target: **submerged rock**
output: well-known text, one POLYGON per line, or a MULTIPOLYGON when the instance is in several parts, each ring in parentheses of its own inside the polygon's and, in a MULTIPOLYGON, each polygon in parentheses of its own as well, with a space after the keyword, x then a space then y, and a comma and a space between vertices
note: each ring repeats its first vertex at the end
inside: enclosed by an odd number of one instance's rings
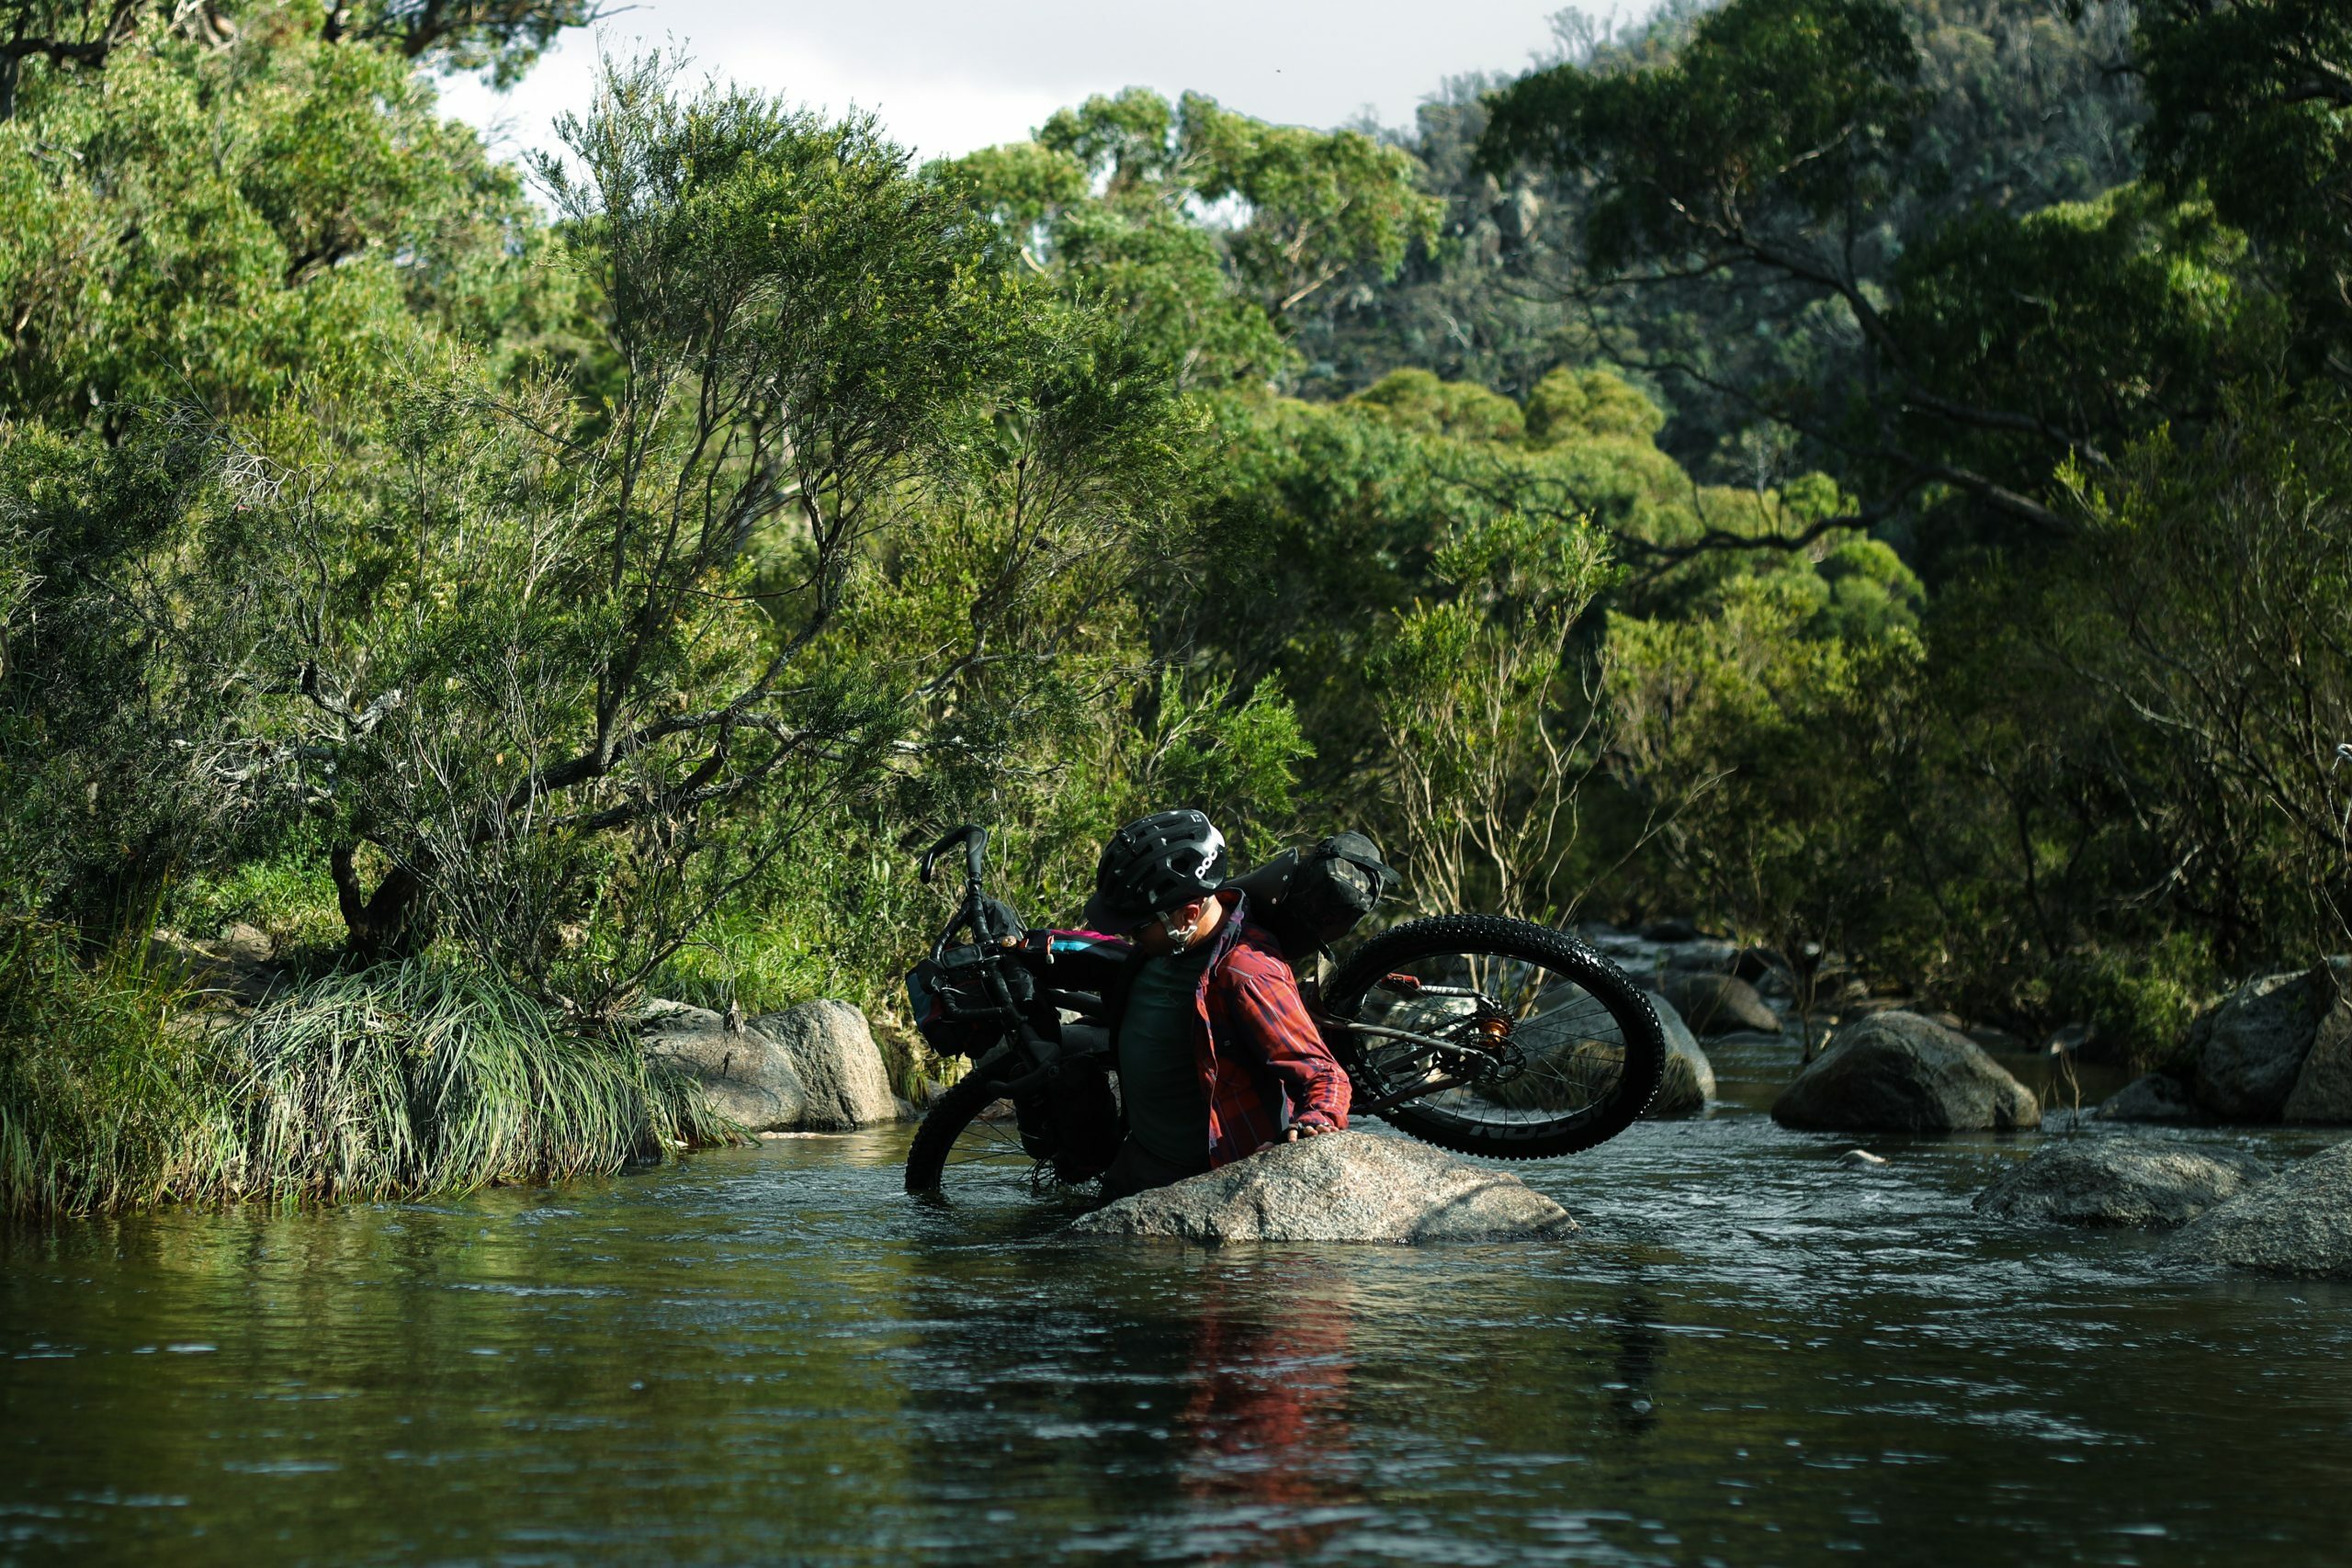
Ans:
POLYGON ((1993 1183, 1973 1201, 1977 1211, 1996 1217, 2084 1225, 2166 1228, 2177 1227, 2271 1176, 2270 1168, 2245 1155, 2152 1145, 2122 1135, 2051 1141, 1993 1183))
POLYGON ((684 1071, 696 1080, 706 1108, 753 1132, 798 1130, 807 1097, 791 1056, 765 1034, 752 1029, 729 1029, 719 1013, 672 1001, 654 1001, 639 1012, 639 1039, 650 1062, 684 1071))
POLYGON ((2320 1022, 2338 1002, 2341 988, 2332 964, 2324 963, 2308 971, 2270 975, 2241 987, 2195 1021, 2189 1042, 2195 1063, 2194 1090, 2199 1102, 2222 1120, 2246 1122, 2278 1121, 2312 1048, 2320 1022))
POLYGON ((2188 1086, 2176 1077, 2161 1073, 2151 1073, 2131 1082, 2101 1102, 2093 1113, 2094 1120, 2116 1122, 2196 1122, 2205 1119, 2188 1086))
POLYGON ((1770 1033, 1780 1032, 1780 1020, 1751 985, 1730 975, 1686 970, 1669 970, 1658 978, 1657 988, 1675 1007, 1693 1032, 1705 1037, 1748 1030, 1770 1033))
POLYGON ((1776 1100, 1770 1114, 1784 1126, 1814 1130, 1927 1132, 2019 1129, 2040 1125, 2041 1108, 2035 1096, 1974 1043, 1917 1014, 1890 1010, 1844 1026, 1833 1035, 1826 1051, 1801 1072, 1776 1100))
POLYGON ((1849 1148, 1839 1156, 1837 1162, 1842 1166, 1859 1168, 1885 1167, 1890 1163, 1886 1158, 1864 1148, 1849 1148))
POLYGON ((847 1002, 820 998, 752 1019, 750 1029, 775 1042, 803 1088, 799 1131, 842 1131, 899 1119, 899 1104, 889 1085, 886 1066, 863 1012, 847 1002))
POLYGON ((2183 1228, 2167 1252, 2174 1260, 2278 1275, 2352 1280, 2352 1144, 2346 1142, 2291 1167, 2221 1204, 2183 1228))
POLYGON ((1716 1092, 1715 1077, 1704 1051, 1672 1003, 1660 996, 1651 998, 1665 1034, 1668 1054, 1662 1084, 1645 1116, 1657 1121, 1701 1113, 1716 1092))
POLYGON ((1578 1228, 1563 1209, 1511 1174, 1469 1164, 1427 1145, 1394 1137, 1346 1131, 1276 1145, 1201 1176, 1119 1200, 1074 1222, 1069 1232, 1080 1235, 1167 1237, 1200 1242, 1354 1242, 1408 1244, 1537 1239, 1565 1235, 1578 1228))

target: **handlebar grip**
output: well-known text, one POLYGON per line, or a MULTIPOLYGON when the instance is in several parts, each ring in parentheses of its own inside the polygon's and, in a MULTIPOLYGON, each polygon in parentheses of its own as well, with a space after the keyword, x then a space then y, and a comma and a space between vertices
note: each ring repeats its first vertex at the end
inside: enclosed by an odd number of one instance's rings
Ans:
POLYGON ((942 856, 960 841, 967 845, 967 869, 972 879, 977 882, 980 874, 980 850, 986 845, 987 832, 973 823, 966 823, 945 834, 922 855, 920 864, 920 879, 926 884, 931 882, 937 863, 942 856), (972 839, 976 834, 978 838, 976 845, 972 839))

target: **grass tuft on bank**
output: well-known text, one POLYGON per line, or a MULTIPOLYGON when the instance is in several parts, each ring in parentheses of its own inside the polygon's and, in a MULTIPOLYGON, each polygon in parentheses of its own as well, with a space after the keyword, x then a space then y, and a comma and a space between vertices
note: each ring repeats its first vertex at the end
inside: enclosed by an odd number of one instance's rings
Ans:
POLYGON ((737 1134, 703 1110, 684 1076, 651 1065, 625 1033, 569 1026, 498 976, 455 965, 420 961, 331 974, 277 996, 243 1019, 202 1009, 179 975, 130 950, 85 960, 59 928, 20 921, 0 931, 0 1209, 17 1216, 91 1213, 164 1202, 300 1201, 411 1196, 604 1173, 737 1134))

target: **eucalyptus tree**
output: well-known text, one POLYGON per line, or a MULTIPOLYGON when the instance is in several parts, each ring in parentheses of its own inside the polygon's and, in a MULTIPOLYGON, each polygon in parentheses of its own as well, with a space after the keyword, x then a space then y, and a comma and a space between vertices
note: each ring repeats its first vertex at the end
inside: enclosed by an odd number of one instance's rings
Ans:
MULTIPOLYGON (((127 426, 114 471, 56 451, 44 481, 18 464, 20 513, 39 520, 113 517, 135 491, 156 520, 74 584, 74 615, 141 693, 139 726, 107 749, 180 807, 180 841, 217 854, 308 843, 330 874, 353 951, 368 958, 414 951, 444 931, 583 1008, 623 997, 739 886, 803 842, 811 815, 959 738, 924 724, 922 690, 961 689, 963 727, 1002 747, 1016 739, 971 716, 1005 686, 984 626, 1034 633, 1041 581, 1115 554, 1124 530, 1165 510, 1191 427, 1171 410, 1169 376, 1109 325, 993 264, 994 234, 956 190, 916 174, 869 118, 834 120, 735 88, 677 93, 668 65, 609 65, 592 109, 560 123, 564 150, 538 168, 560 220, 560 282, 581 300, 577 351, 534 372, 430 333, 387 344, 397 373, 372 382, 300 386, 265 418, 228 422, 188 410, 127 426), (995 576, 869 659, 844 650, 843 612, 896 534, 933 532, 984 513, 1001 557, 995 576), (963 659, 908 651, 973 636, 963 659)), ((58 678, 63 644, 51 646, 27 676, 58 678)))
POLYGON ((11 118, 28 63, 56 73, 88 74, 103 72, 122 50, 170 36, 202 48, 227 48, 258 31, 267 42, 305 39, 382 49, 408 62, 450 70, 483 70, 502 86, 516 81, 563 29, 590 24, 601 13, 592 0, 332 0, 321 6, 297 7, 241 0, 8 0, 0 6, 0 122, 11 118))
POLYGON ((277 29, 277 11, 254 9, 252 30, 210 44, 158 21, 111 42, 103 70, 41 68, 20 82, 14 118, 0 124, 0 417, 117 436, 137 408, 197 402, 222 420, 261 415, 296 383, 354 385, 419 328, 454 330, 492 349, 537 337, 568 313, 540 261, 546 240, 514 171, 490 160, 472 130, 440 116, 430 83, 395 52, 277 29))
POLYGON ((1321 131, 1258 122, 1193 93, 1174 103, 1139 87, 1056 113, 1032 141, 976 152, 941 168, 998 227, 1010 262, 1111 303, 1175 365, 1189 389, 1261 386, 1295 367, 1288 338, 1308 309, 1345 278, 1392 276, 1413 243, 1432 233, 1438 205, 1416 188, 1417 167, 1409 155, 1359 130, 1321 131))
MULTIPOLYGON (((1586 187, 1575 296, 1595 306, 1646 294, 1691 303, 1752 337, 1796 329, 1808 352, 1801 362, 1762 367, 1621 341, 1623 358, 1787 432, 1798 460, 1832 468, 1861 499, 1853 524, 1874 525, 1958 494, 2003 537, 2058 539, 2076 531, 2069 513, 2052 504, 2048 478, 2070 456, 2098 467, 2122 444, 2166 422, 2210 418, 2214 383, 2261 365, 2278 346, 2271 314, 2235 265, 2243 242, 2198 204, 2121 187, 2087 200, 2017 211, 1933 150, 1951 85, 1933 82, 1909 10, 1888 0, 1736 0, 1701 17, 1670 54, 1620 70, 1568 62, 1525 77, 1493 96, 1482 149, 1491 169, 1529 164, 1586 187)), ((1610 320, 1589 316, 1606 343, 1610 320)))
POLYGON ((2352 378, 2352 12, 2330 0, 2142 0, 2131 62, 2144 81, 2153 113, 2145 139, 2152 168, 2170 189, 2211 201, 2217 218, 2249 235, 2256 249, 2256 262, 2295 313, 2293 344, 2299 366, 2324 373, 2339 385, 2352 378))

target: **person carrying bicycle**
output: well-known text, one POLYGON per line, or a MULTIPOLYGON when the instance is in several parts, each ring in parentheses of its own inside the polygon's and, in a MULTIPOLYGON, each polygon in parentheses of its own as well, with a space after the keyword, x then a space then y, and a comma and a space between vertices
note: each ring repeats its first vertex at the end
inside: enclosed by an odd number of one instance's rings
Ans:
POLYGON ((1251 918, 1246 896, 1227 884, 1231 861, 1223 837, 1200 810, 1155 812, 1122 828, 1102 852, 1084 921, 1097 931, 1128 939, 1140 959, 1104 998, 1128 1132, 1102 1183, 1113 1198, 1172 1182, 1247 1156, 1269 1143, 1345 1129, 1350 1101, 1350 1082, 1311 1019, 1278 939, 1251 918))

